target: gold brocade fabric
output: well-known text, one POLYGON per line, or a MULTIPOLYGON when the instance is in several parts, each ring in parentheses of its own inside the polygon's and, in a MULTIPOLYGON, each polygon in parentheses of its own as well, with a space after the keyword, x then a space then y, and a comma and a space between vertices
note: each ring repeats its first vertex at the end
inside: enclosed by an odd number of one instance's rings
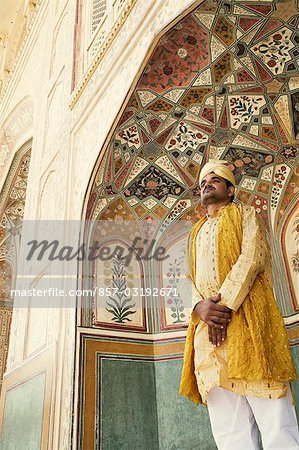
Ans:
MULTIPOLYGON (((266 263, 262 265, 262 254, 255 254, 256 266, 253 268, 248 259, 253 250, 248 243, 244 246, 244 242, 247 237, 243 234, 242 221, 244 214, 253 209, 242 205, 230 204, 220 212, 217 226, 216 257, 220 290, 222 297, 221 303, 225 304, 234 310, 231 322, 228 327, 228 338, 212 356, 215 360, 215 370, 211 369, 211 382, 241 394, 261 396, 269 395, 269 388, 273 399, 285 394, 281 383, 297 378, 282 318, 275 301, 269 272, 270 266, 266 263), (252 270, 247 273, 241 268, 250 265, 252 270), (242 283, 237 282, 240 273, 246 282, 242 283), (223 368, 217 375, 217 365, 223 368)), ((196 329, 196 321, 190 320, 186 341, 180 393, 196 403, 205 402, 206 398, 201 398, 195 374, 194 357, 194 336, 196 329)), ((195 285, 201 287, 200 280, 196 279, 196 237, 207 219, 203 218, 192 228, 190 243, 192 278, 195 285)), ((199 293, 204 297, 217 293, 204 291, 199 293)), ((203 385, 202 393, 208 388, 206 379, 202 381, 203 385)), ((256 252, 265 252, 265 248, 256 246, 256 252)), ((201 348, 203 354, 205 349, 201 347, 195 351, 200 353, 201 348)), ((209 345, 206 328, 207 347, 209 345)))

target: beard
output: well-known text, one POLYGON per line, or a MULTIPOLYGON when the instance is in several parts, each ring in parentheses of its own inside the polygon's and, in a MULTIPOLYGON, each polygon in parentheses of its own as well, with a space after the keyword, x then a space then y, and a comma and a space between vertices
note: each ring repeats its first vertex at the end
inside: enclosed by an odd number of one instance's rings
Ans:
POLYGON ((216 194, 214 189, 212 190, 210 190, 204 193, 203 194, 201 198, 202 203, 205 205, 207 205, 214 202, 216 199, 217 201, 217 192, 216 194))

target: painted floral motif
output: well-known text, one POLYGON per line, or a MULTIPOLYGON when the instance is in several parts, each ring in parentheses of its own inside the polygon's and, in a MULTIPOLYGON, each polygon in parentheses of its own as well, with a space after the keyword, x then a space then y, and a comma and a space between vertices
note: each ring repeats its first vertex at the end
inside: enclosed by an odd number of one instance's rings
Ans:
POLYGON ((199 22, 195 16, 190 15, 181 22, 180 26, 173 29, 160 40, 155 52, 145 70, 138 84, 139 88, 149 87, 159 94, 163 93, 173 86, 187 86, 195 76, 199 70, 203 70, 209 63, 209 34, 205 27, 199 22), (191 54, 193 57, 186 57, 191 54))
POLYGON ((178 285, 180 280, 181 272, 181 266, 183 261, 185 257, 184 256, 177 259, 175 259, 174 262, 169 264, 168 272, 167 274, 168 284, 165 288, 172 288, 171 293, 167 299, 167 307, 169 307, 171 311, 171 317, 174 319, 172 323, 176 324, 185 322, 186 314, 185 316, 183 302, 180 294, 177 289, 178 289, 178 285))
POLYGON ((186 58, 188 55, 188 53, 186 49, 184 48, 180 48, 177 53, 180 58, 186 58))
POLYGON ((285 67, 286 62, 291 61, 292 57, 290 51, 294 46, 293 42, 291 41, 292 31, 285 27, 277 31, 269 37, 265 39, 259 44, 252 47, 252 50, 263 62, 275 75, 282 73, 285 67))
POLYGON ((243 96, 231 97, 229 99, 230 112, 232 119, 232 128, 239 128, 241 124, 250 122, 251 118, 255 115, 258 115, 261 106, 265 105, 265 99, 261 96, 253 96, 241 95, 243 96))
POLYGON ((257 212, 259 214, 267 212, 268 208, 267 199, 260 196, 255 196, 253 201, 253 205, 254 205, 257 212))
POLYGON ((137 127, 134 125, 119 132, 119 133, 116 137, 116 139, 119 139, 122 144, 128 144, 129 147, 136 146, 134 147, 139 148, 141 143, 140 142, 138 131, 137 127))
POLYGON ((146 167, 148 166, 148 162, 144 159, 139 157, 137 157, 133 166, 131 170, 127 179, 126 184, 127 185, 146 167))
POLYGON ((166 197, 168 195, 174 195, 178 197, 183 193, 185 189, 180 185, 165 174, 157 168, 152 166, 144 172, 135 182, 128 187, 124 193, 125 197, 130 197, 134 195, 141 200, 145 199, 149 196, 153 196, 159 200, 166 197))
POLYGON ((24 177, 28 177, 30 161, 31 157, 31 154, 30 153, 23 156, 20 167, 20 176, 24 177))
POLYGON ((166 148, 170 150, 176 149, 180 151, 180 152, 184 152, 187 148, 196 149, 202 143, 208 141, 208 136, 203 132, 198 130, 194 127, 191 127, 190 125, 183 122, 180 122, 175 135, 174 133, 167 143, 166 148))
POLYGON ((262 171, 261 178, 263 180, 268 181, 270 182, 272 178, 273 170, 273 166, 271 167, 266 168, 262 171))
POLYGON ((276 120, 281 122, 282 123, 287 134, 285 134, 285 133, 280 126, 277 126, 279 134, 281 134, 282 138, 282 141, 285 145, 288 141, 289 143, 289 138, 286 138, 286 136, 291 136, 293 132, 292 128, 291 111, 289 105, 289 99, 287 95, 280 95, 278 99, 275 103, 275 108, 277 112, 276 119, 276 120))
POLYGON ((133 320, 129 317, 137 312, 133 309, 135 304, 130 302, 132 301, 132 297, 127 295, 126 294, 127 283, 125 274, 124 259, 123 260, 119 254, 112 259, 113 264, 112 273, 112 293, 115 289, 115 294, 108 296, 110 300, 106 302, 109 308, 105 308, 112 316, 112 320, 116 323, 121 323, 130 322, 133 320))
POLYGON ((259 185, 258 186, 257 191, 263 194, 267 195, 269 194, 270 186, 269 182, 264 181, 260 181, 259 185))
POLYGON ((152 199, 153 198, 151 198, 147 199, 145 202, 144 200, 144 204, 148 209, 152 209, 155 206, 157 205, 157 201, 152 199))
POLYGON ((299 274, 299 251, 297 251, 291 258, 292 264, 292 268, 294 272, 299 274))
POLYGON ((165 155, 156 160, 155 163, 158 166, 171 176, 171 177, 176 179, 178 181, 183 184, 183 180, 182 179, 175 168, 174 167, 170 160, 171 159, 167 156, 165 155))
POLYGON ((281 165, 276 171, 274 177, 272 192, 271 199, 271 206, 272 208, 276 208, 278 204, 278 200, 285 180, 286 180, 287 174, 287 168, 285 165, 281 165))
MULTIPOLYGON (((168 227, 170 223, 174 222, 176 218, 180 216, 185 210, 191 206, 191 201, 189 200, 179 200, 181 201, 174 203, 173 201, 172 206, 172 210, 170 214, 168 215, 167 219, 163 221, 161 228, 161 231, 166 230, 168 227)), ((166 202, 163 203, 166 204, 166 202)))
POLYGON ((262 126, 261 131, 261 137, 271 140, 272 140, 277 142, 277 137, 275 132, 275 128, 272 126, 262 126))
POLYGON ((297 148, 292 145, 287 145, 289 146, 284 146, 281 151, 281 153, 284 157, 286 159, 295 158, 298 156, 299 152, 298 148, 297 148))
POLYGON ((255 188, 256 184, 256 180, 251 179, 247 178, 246 177, 243 181, 241 186, 244 188, 251 190, 253 190, 255 188))

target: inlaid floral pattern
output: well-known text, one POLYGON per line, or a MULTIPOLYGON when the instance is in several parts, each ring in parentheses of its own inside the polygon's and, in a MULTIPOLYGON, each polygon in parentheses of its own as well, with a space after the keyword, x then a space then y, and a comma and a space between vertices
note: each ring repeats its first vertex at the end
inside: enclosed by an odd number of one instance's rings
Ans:
MULTIPOLYGON (((299 194, 297 180, 294 176, 298 154, 299 118, 299 86, 298 82, 299 38, 298 22, 289 3, 205 0, 160 38, 150 57, 145 63, 140 77, 114 130, 104 159, 91 190, 88 214, 92 217, 113 219, 156 220, 161 221, 161 233, 166 233, 169 226, 185 214, 191 217, 199 202, 198 179, 201 167, 208 158, 224 158, 232 165, 238 184, 236 197, 254 206, 267 224, 269 231, 276 230, 288 212, 288 206, 294 202, 299 194), (288 4, 289 11, 283 11, 288 4)), ((168 315, 169 327, 178 319, 168 315)))
POLYGON ((230 97, 229 100, 230 112, 232 120, 232 128, 239 128, 241 124, 245 123, 249 123, 252 117, 259 114, 260 107, 264 105, 266 100, 261 96, 255 96, 241 95, 243 96, 230 97))
POLYGON ((291 39, 292 32, 289 28, 283 27, 267 38, 263 39, 259 44, 253 46, 252 50, 263 62, 275 75, 280 74, 283 72, 286 62, 291 61, 292 57, 290 52, 295 46, 291 39))

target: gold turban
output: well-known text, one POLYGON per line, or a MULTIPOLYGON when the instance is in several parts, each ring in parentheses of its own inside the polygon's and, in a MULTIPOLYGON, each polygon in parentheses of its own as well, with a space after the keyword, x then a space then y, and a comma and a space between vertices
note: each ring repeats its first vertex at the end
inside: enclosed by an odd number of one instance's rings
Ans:
POLYGON ((224 160, 210 159, 203 167, 200 173, 199 182, 200 185, 202 181, 205 176, 213 172, 214 173, 220 177, 221 177, 229 181, 234 185, 235 187, 236 183, 235 177, 232 171, 228 166, 228 162, 224 160))

